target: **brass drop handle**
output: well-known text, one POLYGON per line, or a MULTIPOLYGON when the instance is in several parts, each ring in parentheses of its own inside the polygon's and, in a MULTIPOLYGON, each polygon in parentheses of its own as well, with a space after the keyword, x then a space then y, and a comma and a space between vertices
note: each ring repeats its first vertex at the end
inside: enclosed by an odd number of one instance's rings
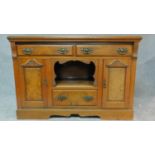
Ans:
POLYGON ((58 97, 57 95, 57 100, 62 101, 63 101, 67 99, 67 96, 63 95, 59 95, 58 97))
POLYGON ((31 55, 32 53, 32 48, 24 48, 23 51, 24 54, 27 55, 31 55))
POLYGON ((124 55, 128 53, 128 49, 126 48, 119 48, 116 50, 118 54, 123 55, 124 55))
POLYGON ((83 99, 88 102, 93 100, 93 96, 84 96, 83 99))
POLYGON ((92 48, 83 48, 80 50, 84 53, 82 54, 90 54, 94 51, 93 50, 92 48))
POLYGON ((58 53, 61 54, 65 54, 69 51, 68 50, 67 48, 60 48, 59 50, 58 48, 58 53))

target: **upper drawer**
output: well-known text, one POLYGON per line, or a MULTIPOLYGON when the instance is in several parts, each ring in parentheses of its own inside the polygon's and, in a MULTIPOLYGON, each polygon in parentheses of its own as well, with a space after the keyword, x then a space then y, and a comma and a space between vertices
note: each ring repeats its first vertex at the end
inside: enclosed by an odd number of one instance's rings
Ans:
POLYGON ((85 55, 90 56, 88 55, 92 56, 90 55, 102 56, 102 55, 106 56, 110 55, 109 56, 125 55, 124 56, 128 55, 127 56, 132 54, 132 45, 124 44, 110 44, 106 45, 77 45, 77 55, 83 56, 87 56, 85 55))
POLYGON ((17 47, 18 55, 54 55, 52 56, 57 55, 72 55, 72 45, 18 45, 17 47))

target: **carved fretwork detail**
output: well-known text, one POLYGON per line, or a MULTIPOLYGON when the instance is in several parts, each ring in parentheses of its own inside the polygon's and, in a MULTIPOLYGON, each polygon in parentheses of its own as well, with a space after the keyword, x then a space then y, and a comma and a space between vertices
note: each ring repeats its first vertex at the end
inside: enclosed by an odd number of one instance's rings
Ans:
POLYGON ((26 63, 21 66, 25 67, 42 67, 43 65, 39 63, 36 59, 31 59, 33 60, 28 60, 26 63))
MULTIPOLYGON (((61 64, 65 63, 69 61, 80 61, 84 63, 89 64, 91 62, 95 62, 91 60, 86 60, 80 59, 80 60, 76 58, 74 58, 70 59, 60 60, 59 62, 59 60, 57 61, 61 64)), ((55 64, 57 62, 56 60, 55 64)))
POLYGON ((116 60, 114 61, 110 64, 106 65, 108 68, 118 68, 116 67, 121 68, 127 68, 129 66, 123 63, 118 60, 116 60))

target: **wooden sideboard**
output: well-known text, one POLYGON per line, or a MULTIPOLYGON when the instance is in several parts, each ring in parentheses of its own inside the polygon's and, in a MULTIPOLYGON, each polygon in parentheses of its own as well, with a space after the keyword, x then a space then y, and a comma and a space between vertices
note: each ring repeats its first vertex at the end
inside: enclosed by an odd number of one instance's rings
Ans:
POLYGON ((9 36, 8 38, 11 44, 15 78, 17 102, 17 119, 47 119, 51 116, 59 115, 62 116, 78 115, 83 116, 98 116, 103 119, 108 120, 124 120, 133 119, 133 111, 134 88, 136 69, 136 65, 138 46, 139 42, 142 38, 139 36, 115 36, 105 37, 92 35, 88 36, 80 35, 75 36, 73 35, 69 35, 65 36, 38 37, 22 36, 9 36))

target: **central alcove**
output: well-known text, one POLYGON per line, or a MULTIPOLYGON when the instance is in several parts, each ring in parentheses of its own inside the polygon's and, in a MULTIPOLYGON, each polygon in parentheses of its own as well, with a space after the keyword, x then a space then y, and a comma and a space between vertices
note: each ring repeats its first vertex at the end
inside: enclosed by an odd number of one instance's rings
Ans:
POLYGON ((93 85, 94 81, 95 81, 94 77, 95 71, 95 64, 92 62, 86 63, 81 61, 75 60, 76 61, 71 60, 63 63, 61 63, 58 61, 56 62, 54 66, 55 75, 56 75, 55 79, 56 85, 63 84, 63 85, 70 84, 87 85, 93 85))

